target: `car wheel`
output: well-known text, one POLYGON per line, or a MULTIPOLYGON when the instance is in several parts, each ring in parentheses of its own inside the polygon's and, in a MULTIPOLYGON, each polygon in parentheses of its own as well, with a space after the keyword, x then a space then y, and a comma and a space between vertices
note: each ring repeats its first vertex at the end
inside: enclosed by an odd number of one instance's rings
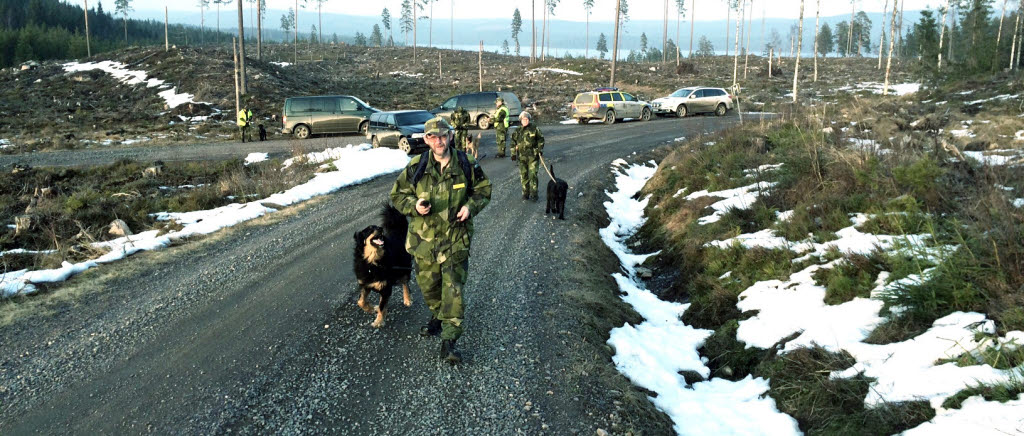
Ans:
POLYGON ((409 142, 408 138, 402 137, 398 142, 398 148, 402 151, 408 154, 411 152, 411 146, 409 142))
POLYGON ((726 114, 727 110, 726 105, 722 103, 721 103, 716 107, 715 114, 717 116, 722 116, 726 114))
POLYGON ((372 139, 371 144, 372 142, 372 148, 379 148, 380 146, 380 144, 378 139, 375 135, 372 139))
POLYGON ((608 110, 605 115, 604 120, 603 119, 604 124, 609 125, 614 124, 616 120, 615 116, 615 112, 612 110, 608 110))
POLYGON ((645 107, 642 111, 641 116, 641 120, 644 121, 648 121, 651 119, 652 113, 650 109, 646 108, 645 107))
POLYGON ((299 124, 295 127, 293 132, 295 139, 305 139, 309 138, 311 132, 308 126, 299 124))
POLYGON ((364 121, 359 124, 358 131, 359 135, 366 135, 368 128, 368 121, 364 121))
POLYGON ((487 115, 482 115, 478 117, 477 122, 478 127, 482 130, 486 130, 490 128, 491 124, 491 120, 489 116, 487 115))
POLYGON ((587 124, 588 122, 588 120, 584 118, 578 118, 577 120, 578 124, 587 124))
POLYGON ((675 113, 677 118, 682 118, 686 116, 687 114, 687 108, 686 106, 681 104, 677 108, 675 113))

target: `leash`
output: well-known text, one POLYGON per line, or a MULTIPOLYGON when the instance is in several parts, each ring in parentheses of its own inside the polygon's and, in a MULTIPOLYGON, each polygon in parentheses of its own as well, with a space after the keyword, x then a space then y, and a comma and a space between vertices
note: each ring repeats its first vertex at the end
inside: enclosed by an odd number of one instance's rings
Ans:
POLYGON ((555 177, 553 175, 550 171, 548 166, 544 160, 543 155, 539 153, 538 156, 542 165, 544 168, 546 173, 548 174, 552 181, 555 181, 555 177))

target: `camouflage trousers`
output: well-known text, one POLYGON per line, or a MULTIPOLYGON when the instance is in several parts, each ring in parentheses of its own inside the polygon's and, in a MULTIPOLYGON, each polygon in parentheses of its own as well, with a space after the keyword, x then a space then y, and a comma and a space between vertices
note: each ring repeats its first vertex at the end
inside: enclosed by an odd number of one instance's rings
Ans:
POLYGON ((507 135, 507 127, 499 124, 495 126, 497 151, 498 156, 505 156, 506 149, 507 135))
POLYGON ((249 124, 243 126, 239 126, 240 136, 243 143, 247 141, 252 143, 251 132, 251 128, 249 124))
POLYGON ((530 156, 523 154, 518 157, 519 169, 523 193, 524 195, 533 196, 537 196, 538 188, 538 179, 539 159, 535 156, 530 156))
POLYGON ((454 145, 457 150, 466 151, 466 140, 468 136, 468 129, 455 128, 454 145))
POLYGON ((465 259, 461 261, 438 262, 434 259, 416 258, 417 273, 416 279, 426 303, 434 318, 442 322, 441 339, 457 339, 463 334, 463 327, 464 307, 462 293, 468 277, 468 255, 454 257, 465 259))

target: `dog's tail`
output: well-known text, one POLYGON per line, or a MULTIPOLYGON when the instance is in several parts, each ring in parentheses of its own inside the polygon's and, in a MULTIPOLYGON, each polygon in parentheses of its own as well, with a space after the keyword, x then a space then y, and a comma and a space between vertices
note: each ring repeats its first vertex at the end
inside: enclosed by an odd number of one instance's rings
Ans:
POLYGON ((386 236, 400 238, 404 241, 408 230, 408 222, 406 217, 398 210, 389 203, 385 203, 381 215, 384 230, 386 236))
POLYGON ((553 164, 550 164, 550 170, 552 178, 554 179, 556 176, 555 177, 555 172, 553 164))

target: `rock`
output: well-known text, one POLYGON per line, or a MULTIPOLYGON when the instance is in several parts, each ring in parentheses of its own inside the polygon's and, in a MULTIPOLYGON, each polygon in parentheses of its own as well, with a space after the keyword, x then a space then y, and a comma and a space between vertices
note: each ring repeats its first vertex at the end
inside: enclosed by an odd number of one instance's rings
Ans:
POLYGON ((596 436, 607 436, 609 435, 607 431, 603 429, 599 428, 595 431, 596 436))
POLYGON ((695 383, 702 382, 706 380, 702 375, 695 371, 687 370, 679 371, 679 373, 685 380, 687 385, 691 385, 695 383))
POLYGON ((826 127, 822 129, 822 132, 826 134, 830 134, 834 133, 834 129, 831 127, 826 127))
POLYGON ((133 234, 128 225, 124 221, 120 219, 116 219, 110 223, 108 233, 111 235, 119 237, 128 236, 133 234))
POLYGON ((636 267, 636 273, 639 278, 644 279, 649 279, 653 277, 653 272, 651 269, 644 267, 636 267))
POLYGON ((24 232, 28 232, 30 230, 32 223, 32 218, 29 214, 15 217, 15 236, 19 235, 24 232))

